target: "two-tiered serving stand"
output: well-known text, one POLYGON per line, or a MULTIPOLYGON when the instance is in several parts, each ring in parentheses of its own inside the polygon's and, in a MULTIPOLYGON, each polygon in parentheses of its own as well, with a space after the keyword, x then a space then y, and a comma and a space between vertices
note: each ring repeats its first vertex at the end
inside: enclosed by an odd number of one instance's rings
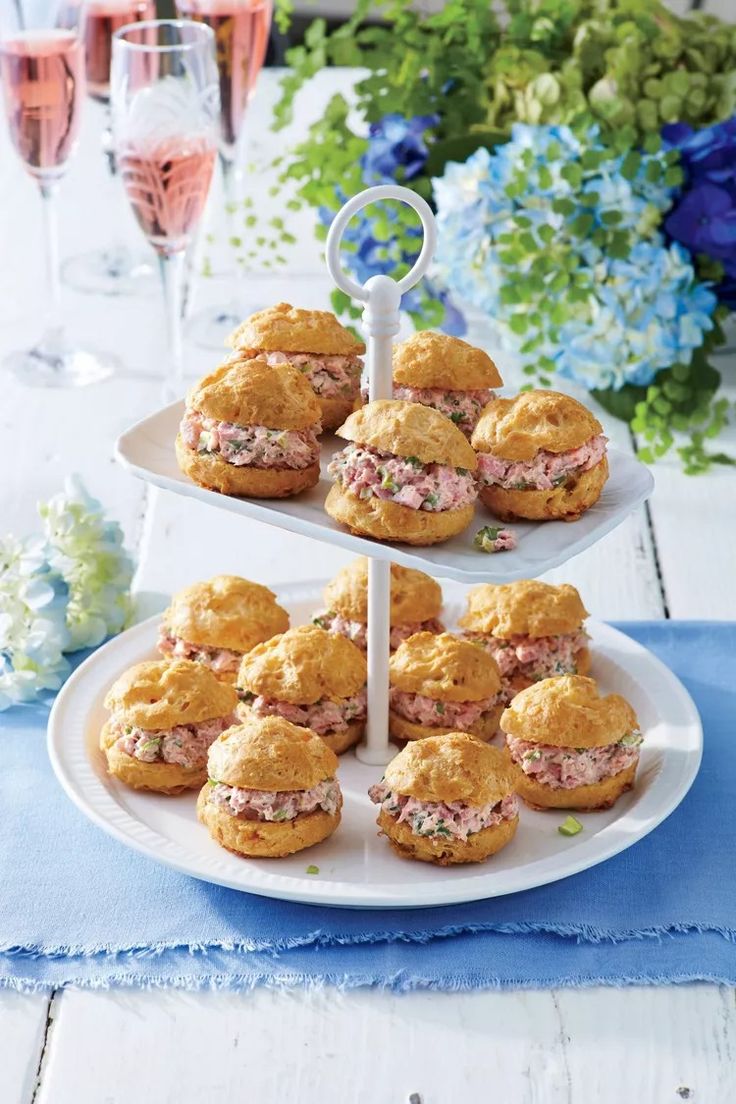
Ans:
MULTIPOLYGON (((397 858, 375 831, 375 810, 365 792, 397 750, 388 740, 388 693, 390 562, 417 567, 445 580, 445 621, 451 626, 460 610, 463 583, 504 582, 538 575, 566 561, 615 527, 652 492, 650 472, 631 456, 609 449, 611 474, 598 503, 573 525, 555 522, 514 525, 520 541, 516 550, 488 557, 473 546, 474 526, 450 541, 427 548, 377 542, 347 533, 325 514, 323 505, 330 483, 322 478, 317 488, 289 500, 267 502, 227 497, 194 485, 178 470, 173 447, 183 404, 175 402, 131 428, 117 441, 116 458, 133 474, 163 488, 292 532, 316 538, 368 556, 368 721, 365 741, 341 759, 339 776, 344 795, 343 822, 325 844, 282 860, 246 860, 219 849, 195 819, 195 794, 172 798, 130 791, 106 774, 104 761, 97 748, 105 690, 125 667, 155 654, 156 618, 143 622, 112 640, 77 669, 57 699, 49 725, 49 750, 54 768, 67 793, 92 820, 124 843, 187 874, 245 891, 313 903, 359 907, 427 906, 472 900, 513 892, 562 878, 609 858, 655 828, 681 802, 699 767, 702 737, 697 711, 680 682, 652 654, 623 634, 602 623, 591 624, 593 673, 605 691, 625 694, 637 712, 646 737, 636 787, 610 810, 584 816, 584 831, 571 840, 558 835, 556 814, 524 811, 514 842, 487 863, 447 869, 397 858)), ((392 397, 391 346, 400 326, 400 297, 426 273, 434 252, 436 229, 430 206, 410 190, 390 185, 368 189, 347 202, 334 220, 327 239, 326 262, 336 286, 364 305, 369 400, 392 397), (423 248, 412 270, 399 281, 375 275, 362 287, 345 274, 340 261, 341 238, 352 216, 370 203, 387 200, 406 202, 420 216, 424 233, 423 248)), ((303 584, 277 588, 296 624, 307 620, 320 601, 319 588, 303 584)), ((341 442, 327 438, 322 449, 323 468, 341 442)))

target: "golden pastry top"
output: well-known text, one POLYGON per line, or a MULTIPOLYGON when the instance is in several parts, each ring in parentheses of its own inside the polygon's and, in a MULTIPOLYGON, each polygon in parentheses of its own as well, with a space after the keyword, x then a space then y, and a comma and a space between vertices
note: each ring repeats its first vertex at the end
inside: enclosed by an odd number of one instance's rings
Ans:
POLYGON ((584 620, 588 615, 576 588, 569 584, 554 585, 537 580, 520 580, 506 584, 479 584, 468 592, 466 610, 459 619, 458 624, 467 631, 489 634, 500 639, 507 639, 515 635, 542 637, 572 633, 580 629, 584 620))
POLYGON ((503 382, 495 364, 485 351, 456 337, 423 329, 393 348, 393 379, 397 383, 420 389, 483 390, 502 386, 503 382))
POLYGON ((242 323, 229 337, 227 343, 230 347, 250 352, 265 351, 302 352, 323 355, 359 355, 365 351, 365 345, 354 337, 350 331, 340 324, 335 315, 330 311, 300 309, 283 302, 254 313, 242 323))
POLYGON ((367 678, 366 660, 363 652, 344 636, 329 632, 316 625, 305 625, 290 630, 254 647, 241 661, 237 682, 239 688, 264 697, 301 705, 313 704, 324 697, 336 701, 353 696, 365 686, 367 678))
POLYGON ((410 742, 387 766, 384 776, 385 781, 395 792, 427 802, 462 802, 470 806, 479 807, 498 802, 513 792, 513 785, 503 751, 464 733, 448 733, 410 742))
POLYGON ((256 644, 289 629, 289 614, 277 604, 275 594, 266 587, 234 575, 217 575, 208 580, 194 583, 174 595, 168 608, 163 615, 163 623, 172 634, 196 645, 246 652, 256 644))
POLYGON ((320 420, 321 410, 318 400, 306 377, 294 366, 287 363, 271 367, 262 359, 234 360, 221 365, 204 377, 192 388, 187 397, 187 406, 211 418, 241 425, 260 425, 283 430, 297 430, 310 428, 320 420))
MULTIPOLYGON (((442 603, 442 593, 440 585, 426 573, 391 563, 391 596, 390 623, 392 627, 410 622, 431 620, 440 616, 442 603)), ((325 588, 324 597, 326 608, 336 612, 346 619, 367 623, 368 560, 364 557, 359 557, 340 570, 325 588)))
POLYGON ((433 408, 401 400, 378 400, 367 404, 350 415, 336 433, 344 439, 403 457, 415 456, 424 464, 436 463, 475 471, 477 467, 476 455, 466 438, 452 421, 433 408))
POLYGON ((577 400, 561 393, 549 390, 534 390, 521 393, 514 398, 495 398, 485 406, 471 439, 473 447, 480 452, 489 452, 504 459, 519 461, 531 460, 539 450, 559 453, 580 447, 593 437, 602 433, 602 426, 592 413, 577 400))
POLYGON ((595 679, 577 675, 565 675, 540 681, 517 694, 502 715, 500 725, 503 731, 514 737, 528 741, 562 747, 589 748, 612 744, 638 728, 637 716, 630 704, 616 693, 601 698, 595 679))
POLYGON ((104 706, 125 722, 140 728, 154 730, 167 729, 178 725, 193 724, 231 714, 235 709, 238 699, 234 686, 219 680, 207 666, 183 659, 168 662, 163 660, 141 662, 131 667, 118 678, 108 692, 104 701, 104 706))
POLYGON ((390 659, 390 685, 401 691, 420 694, 435 700, 451 702, 479 701, 494 696, 501 689, 501 680, 496 662, 484 649, 475 644, 448 633, 435 634, 427 632, 418 632, 402 642, 390 659))
POLYGON ((320 737, 308 729, 294 725, 282 717, 271 716, 262 718, 251 717, 223 732, 210 747, 208 755, 208 774, 210 779, 230 786, 276 792, 310 789, 322 781, 334 777, 338 764, 337 756, 320 737))

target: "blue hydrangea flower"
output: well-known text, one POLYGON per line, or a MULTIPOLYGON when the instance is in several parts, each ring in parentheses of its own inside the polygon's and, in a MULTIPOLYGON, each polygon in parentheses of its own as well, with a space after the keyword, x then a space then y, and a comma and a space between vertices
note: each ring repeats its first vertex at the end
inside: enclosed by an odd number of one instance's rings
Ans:
POLYGON ((423 172, 428 156, 428 151, 424 136, 428 129, 437 125, 440 119, 436 116, 418 116, 408 119, 398 114, 388 114, 379 121, 370 125, 368 147, 362 159, 365 181, 368 186, 382 183, 409 182, 423 172))
POLYGON ((720 300, 736 310, 736 117, 717 124, 696 131, 687 124, 673 124, 663 128, 663 137, 668 147, 678 149, 686 177, 677 202, 665 222, 666 233, 695 253, 701 253, 722 263, 725 277, 715 290, 720 300))
MULTIPOLYGON (((347 227, 344 238, 353 248, 344 254, 345 266, 361 285, 376 274, 393 274, 400 265, 412 266, 421 249, 422 231, 420 226, 408 224, 403 220, 407 212, 392 204, 382 206, 381 215, 392 229, 391 237, 379 230, 379 218, 375 210, 360 212, 347 227)), ((418 116, 408 119, 398 114, 389 114, 370 126, 366 151, 361 159, 362 175, 367 186, 386 183, 409 182, 424 172, 428 155, 426 133, 440 121, 436 116, 418 116)), ((466 332, 465 319, 451 299, 447 289, 436 281, 426 278, 402 297, 402 310, 421 315, 428 300, 439 301, 445 309, 441 328, 446 332, 459 336, 466 332)), ((333 210, 322 208, 319 212, 320 221, 328 227, 334 216, 333 210)), ((344 203, 348 197, 336 186, 335 194, 338 204, 344 203)))
POLYGON ((433 181, 439 230, 438 258, 441 275, 451 292, 477 306, 495 321, 501 342, 527 360, 591 387, 617 389, 627 383, 648 384, 660 369, 690 358, 711 325, 717 298, 708 286, 698 281, 687 250, 676 244, 666 245, 659 226, 672 201, 673 190, 665 186, 662 173, 650 181, 647 166, 662 154, 644 155, 633 180, 622 175, 623 158, 601 146, 597 128, 591 128, 582 140, 567 128, 515 124, 510 141, 492 150, 480 149, 463 164, 448 164, 442 177, 433 181), (596 164, 582 160, 587 149, 601 154, 596 164))

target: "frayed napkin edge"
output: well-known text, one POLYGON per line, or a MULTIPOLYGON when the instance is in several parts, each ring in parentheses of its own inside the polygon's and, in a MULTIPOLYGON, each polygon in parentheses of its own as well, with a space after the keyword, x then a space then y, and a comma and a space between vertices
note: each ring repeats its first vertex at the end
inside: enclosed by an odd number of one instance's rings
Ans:
POLYGON ((233 991, 250 992, 259 988, 275 990, 300 989, 306 992, 317 992, 330 988, 345 992, 362 989, 399 994, 422 991, 449 992, 461 993, 481 990, 576 989, 595 987, 622 988, 633 986, 668 986, 674 984, 706 983, 733 986, 736 982, 736 972, 730 975, 701 972, 660 973, 649 975, 638 973, 615 978, 599 975, 589 975, 573 978, 567 975, 550 976, 542 980, 520 977, 503 979, 493 975, 464 978, 439 978, 406 973, 401 971, 382 979, 366 973, 330 973, 316 977, 309 973, 296 972, 276 977, 266 972, 246 975, 218 974, 207 977, 180 975, 173 977, 150 975, 132 978, 127 975, 115 975, 102 979, 72 979, 56 984, 20 977, 0 977, 0 990, 31 994, 49 994, 62 990, 107 991, 116 989, 202 991, 233 991))
POLYGON ((86 958, 96 956, 145 958, 158 956, 171 951, 185 951, 193 955, 222 951, 241 954, 269 954, 275 957, 286 952, 311 946, 330 947, 401 943, 426 945, 437 939, 451 938, 456 936, 489 933, 507 935, 551 935, 581 943, 613 945, 630 941, 655 940, 660 942, 669 937, 684 934, 717 934, 729 942, 736 943, 736 929, 692 922, 682 922, 642 929, 609 930, 587 925, 508 922, 452 925, 415 932, 375 932, 360 934, 328 934, 319 929, 283 940, 253 940, 197 942, 161 941, 153 945, 143 944, 118 945, 106 944, 85 945, 25 944, 0 944, 0 956, 36 959, 86 958))

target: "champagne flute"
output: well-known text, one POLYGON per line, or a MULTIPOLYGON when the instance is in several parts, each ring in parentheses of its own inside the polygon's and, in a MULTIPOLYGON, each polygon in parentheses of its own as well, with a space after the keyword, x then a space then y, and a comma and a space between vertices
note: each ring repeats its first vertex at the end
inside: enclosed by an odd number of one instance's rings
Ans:
POLYGON ((217 152, 217 129, 220 105, 213 32, 209 27, 186 20, 144 21, 121 28, 114 36, 111 75, 111 100, 115 151, 124 186, 138 223, 158 257, 164 295, 170 355, 164 391, 169 399, 180 395, 183 382, 183 356, 181 326, 181 306, 186 252, 207 200, 217 152))
POLYGON ((11 140, 28 173, 36 180, 41 196, 46 249, 48 300, 46 327, 38 343, 29 350, 12 353, 2 364, 32 386, 80 386, 103 379, 118 367, 115 357, 71 344, 64 334, 61 315, 56 198, 57 187, 76 144, 84 85, 84 65, 82 40, 84 11, 79 4, 53 0, 40 4, 31 0, 0 0, 0 77, 11 140))
MULTIPOLYGON (((243 281, 242 262, 234 245, 240 238, 240 229, 235 220, 238 209, 238 155, 247 107, 253 96, 257 79, 264 62, 268 45, 272 15, 272 0, 175 0, 180 16, 209 25, 215 34, 221 105, 219 159, 225 201, 226 231, 236 286, 243 281)), ((201 310, 191 321, 189 332, 197 343, 205 347, 222 348, 225 339, 251 309, 244 306, 236 290, 233 300, 222 308, 201 310)))
MULTIPOLYGON (((139 21, 156 19, 155 0, 86 0, 85 5, 85 26, 84 41, 87 90, 89 97, 103 108, 105 115, 101 146, 105 157, 108 209, 122 200, 117 179, 117 168, 112 147, 109 101, 109 93, 112 35, 123 26, 139 21)), ((62 277, 67 284, 81 291, 106 294, 131 294, 148 288, 154 272, 146 257, 135 255, 123 242, 113 241, 109 245, 68 258, 62 267, 62 277)))

